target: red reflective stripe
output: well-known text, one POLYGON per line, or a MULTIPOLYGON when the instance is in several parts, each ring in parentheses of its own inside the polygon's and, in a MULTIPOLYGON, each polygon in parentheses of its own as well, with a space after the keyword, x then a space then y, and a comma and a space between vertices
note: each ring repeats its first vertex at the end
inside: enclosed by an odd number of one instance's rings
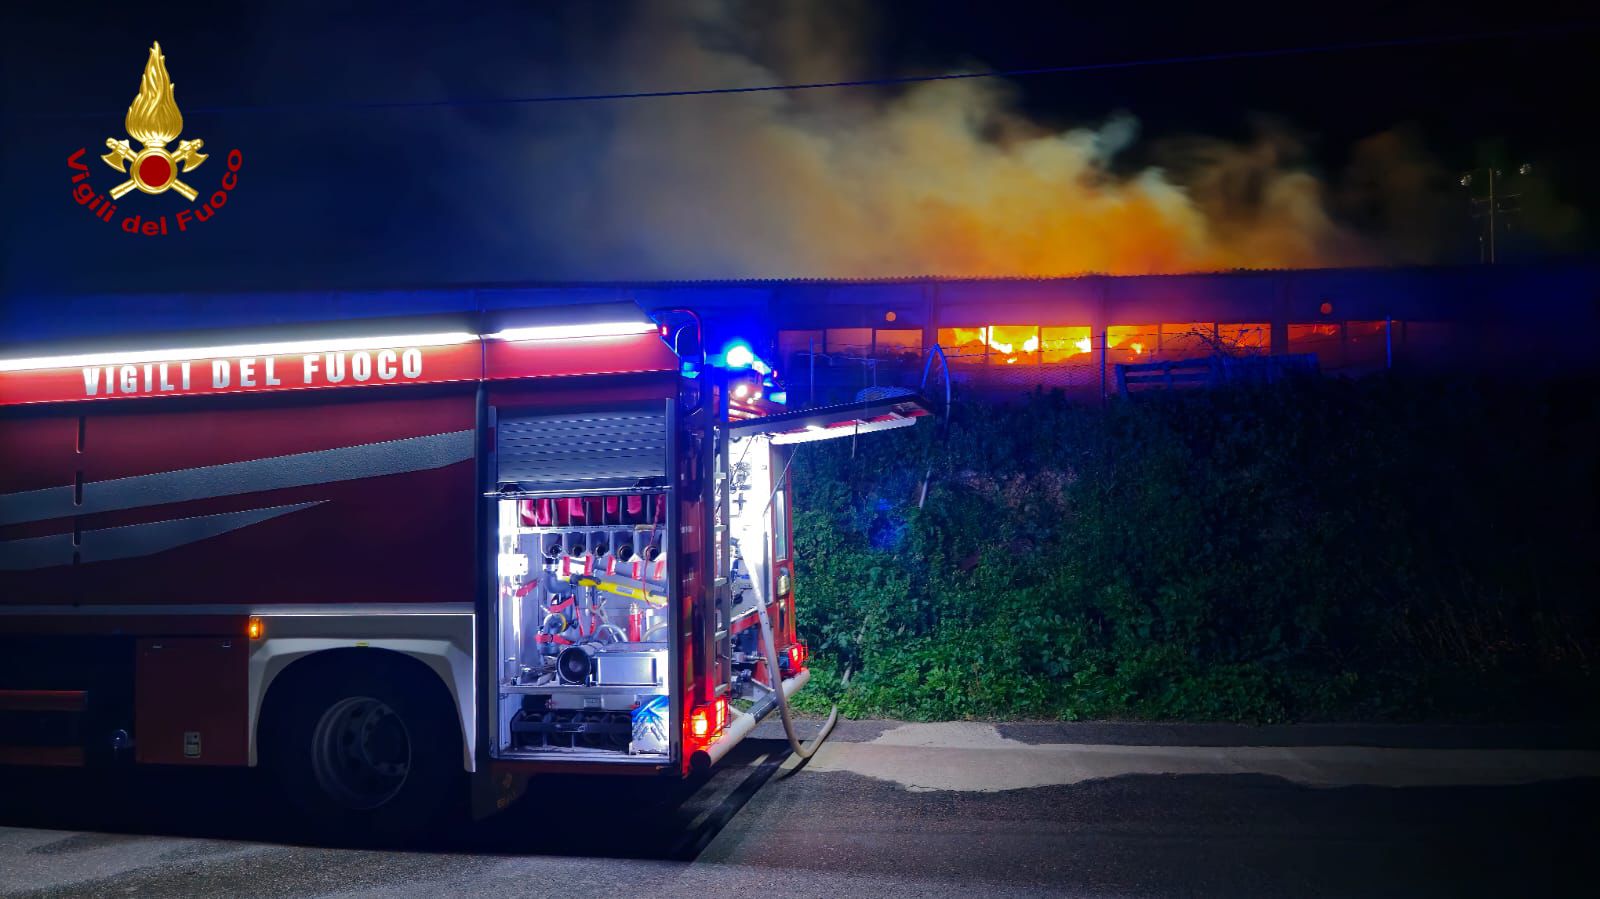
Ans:
POLYGON ((307 353, 222 357, 0 372, 0 406, 108 399, 369 387, 386 385, 644 373, 676 374, 680 365, 677 358, 653 330, 636 335, 527 341, 477 340, 448 345, 319 351, 307 353), (398 358, 410 350, 421 355, 417 376, 406 376, 404 367, 396 363, 393 377, 383 381, 377 367, 379 353, 394 353, 398 358), (327 356, 344 356, 344 379, 336 384, 327 380, 327 356), (353 376, 354 357, 363 354, 371 361, 369 379, 358 383, 353 376), (213 362, 227 365, 227 386, 215 386, 221 378, 213 375, 213 362), (184 386, 182 363, 189 362, 188 387, 184 386), (267 360, 272 362, 272 384, 267 377, 267 360), (114 393, 105 389, 108 369, 114 393), (240 386, 248 378, 253 386, 240 386))
POLYGON ((81 747, 53 746, 24 746, 0 745, 0 765, 28 765, 70 767, 79 767, 84 765, 84 751, 81 747))
POLYGON ((0 405, 111 399, 270 392, 481 380, 483 358, 478 340, 467 343, 419 347, 398 346, 391 349, 345 350, 263 356, 235 356, 148 363, 99 365, 54 369, 0 372, 0 405), (390 379, 382 379, 375 369, 379 353, 403 354, 414 350, 421 356, 417 377, 407 376, 397 363, 390 379), (325 358, 343 355, 346 366, 340 384, 328 381, 325 358), (361 354, 368 358, 368 377, 363 381, 354 380, 353 359, 361 354), (182 365, 189 363, 188 384, 185 388, 182 365), (268 361, 273 365, 268 379, 268 361))
POLYGON ((47 712, 82 712, 87 705, 87 691, 37 690, 0 690, 0 711, 47 712))

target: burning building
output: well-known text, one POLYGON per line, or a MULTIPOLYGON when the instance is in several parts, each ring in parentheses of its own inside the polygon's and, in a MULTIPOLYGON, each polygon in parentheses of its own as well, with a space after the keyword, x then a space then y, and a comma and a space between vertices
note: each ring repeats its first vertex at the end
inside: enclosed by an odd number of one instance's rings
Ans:
POLYGON ((993 396, 1055 387, 1085 399, 1116 391, 1116 367, 1223 357, 1303 356, 1326 374, 1356 376, 1391 369, 1444 373, 1478 369, 1509 377, 1540 377, 1592 369, 1598 356, 1587 341, 1600 316, 1600 264, 1581 262, 1555 265, 1246 271, 1162 276, 1087 276, 1053 279, 933 279, 700 283, 649 286, 652 302, 759 312, 792 395, 801 400, 833 398, 868 387, 919 382, 928 349, 942 348, 953 380, 993 396))

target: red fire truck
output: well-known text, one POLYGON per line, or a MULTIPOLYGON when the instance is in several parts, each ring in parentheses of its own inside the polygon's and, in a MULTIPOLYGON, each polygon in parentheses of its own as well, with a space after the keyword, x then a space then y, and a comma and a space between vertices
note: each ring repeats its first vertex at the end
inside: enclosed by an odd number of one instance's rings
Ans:
POLYGON ((912 394, 842 407, 783 411, 770 370, 743 345, 708 360, 693 313, 647 314, 632 302, 556 305, 128 339, 115 345, 38 346, 0 358, 0 764, 271 767, 299 806, 324 820, 379 825, 416 821, 469 794, 480 814, 504 803, 528 776, 543 774, 686 774, 714 763, 808 679, 805 646, 796 640, 788 467, 795 444, 914 424, 927 410, 912 394))

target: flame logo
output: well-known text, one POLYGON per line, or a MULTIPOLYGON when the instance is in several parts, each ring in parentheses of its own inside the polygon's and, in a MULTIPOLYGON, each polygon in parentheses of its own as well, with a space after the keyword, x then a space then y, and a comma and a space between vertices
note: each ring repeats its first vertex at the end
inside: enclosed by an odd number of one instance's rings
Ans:
POLYGON ((148 147, 161 147, 182 132, 182 117, 175 101, 174 88, 168 75, 160 45, 157 41, 152 46, 142 79, 139 92, 128 109, 125 121, 128 134, 148 147))
POLYGON ((182 131, 183 120, 175 101, 174 88, 167 73, 159 42, 155 42, 151 49, 138 93, 126 114, 125 125, 130 136, 145 145, 143 150, 134 152, 127 140, 107 139, 106 144, 110 152, 100 157, 107 165, 132 177, 110 190, 111 198, 119 199, 134 188, 153 195, 171 189, 192 202, 199 193, 178 178, 180 164, 185 174, 202 164, 209 156, 199 152, 205 141, 197 139, 181 141, 176 150, 168 152, 164 147, 182 131))

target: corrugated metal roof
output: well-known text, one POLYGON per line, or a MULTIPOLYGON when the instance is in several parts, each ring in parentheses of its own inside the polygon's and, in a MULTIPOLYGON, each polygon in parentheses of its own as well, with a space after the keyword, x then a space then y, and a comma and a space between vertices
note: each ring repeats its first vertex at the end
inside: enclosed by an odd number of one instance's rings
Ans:
POLYGON ((1255 296, 1264 288, 1256 279, 1282 278, 1282 296, 1428 297, 1435 305, 1466 300, 1469 294, 1492 295, 1500 306, 1514 299, 1571 305, 1581 296, 1592 296, 1600 283, 1600 258, 1578 258, 1540 263, 1311 269, 1241 269, 1204 273, 1145 275, 1078 274, 1047 277, 943 277, 932 275, 874 278, 767 278, 593 282, 547 281, 372 285, 358 288, 225 290, 41 295, 8 299, 0 305, 0 346, 178 330, 295 324, 312 321, 373 319, 378 317, 457 314, 480 315, 500 309, 553 305, 637 302, 648 309, 688 305, 707 312, 708 343, 724 339, 717 329, 750 334, 777 328, 770 314, 799 314, 823 298, 785 296, 789 292, 840 292, 828 301, 860 307, 888 301, 873 289, 928 285, 970 285, 980 290, 950 290, 944 300, 982 301, 981 285, 1014 285, 1008 301, 1065 302, 1069 293, 1102 295, 1100 285, 1111 285, 1118 302, 1155 302, 1177 297, 1192 282, 1196 297, 1255 296), (1240 293, 1228 284, 1235 279, 1250 279, 1254 290, 1240 293), (1028 285, 1060 285, 1056 290, 1026 291, 1028 285), (864 289, 862 296, 848 296, 850 288, 864 289), (1140 290, 1140 281, 1161 289, 1140 290))

